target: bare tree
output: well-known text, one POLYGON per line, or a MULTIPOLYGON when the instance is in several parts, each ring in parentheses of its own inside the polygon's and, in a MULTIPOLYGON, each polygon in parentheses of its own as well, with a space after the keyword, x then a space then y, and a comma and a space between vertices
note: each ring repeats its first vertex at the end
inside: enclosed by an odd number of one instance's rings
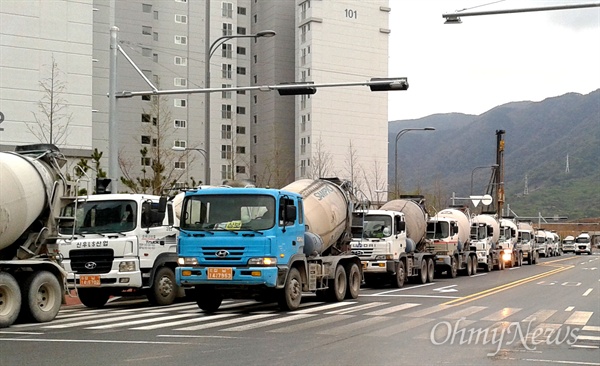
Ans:
POLYGON ((40 80, 39 85, 43 93, 43 97, 38 103, 38 112, 32 112, 35 122, 25 124, 27 128, 40 142, 55 144, 59 146, 63 144, 69 135, 69 125, 72 120, 72 113, 68 113, 68 106, 67 101, 62 97, 66 92, 66 83, 63 79, 65 75, 60 70, 53 56, 50 68, 50 77, 40 80))
POLYGON ((316 179, 326 177, 332 173, 332 169, 333 161, 331 153, 325 149, 325 144, 324 144, 321 136, 320 136, 313 145, 312 157, 311 161, 311 165, 307 175, 309 178, 316 179))
POLYGON ((378 161, 374 160, 373 164, 370 168, 368 172, 363 168, 363 178, 366 183, 364 188, 364 192, 368 197, 371 202, 378 202, 382 194, 386 194, 384 193, 387 192, 387 186, 386 171, 384 166, 378 161))
POLYGON ((149 193, 158 195, 163 194, 174 186, 185 173, 186 166, 185 161, 191 163, 194 158, 189 156, 190 150, 183 153, 173 151, 170 144, 171 138, 175 134, 175 129, 172 123, 171 113, 167 96, 153 96, 148 110, 144 110, 144 115, 149 116, 150 120, 142 128, 142 134, 149 137, 148 146, 143 146, 140 150, 140 156, 133 161, 124 154, 123 149, 119 153, 119 163, 122 173, 121 182, 132 191, 138 193, 149 193), (135 169, 139 166, 139 161, 143 165, 138 174, 135 169), (179 167, 176 168, 176 161, 179 167))
POLYGON ((355 191, 362 191, 364 187, 362 177, 364 177, 364 172, 359 162, 359 156, 358 152, 354 146, 351 139, 349 139, 348 153, 347 157, 345 161, 346 165, 345 167, 347 175, 352 183, 355 191))
POLYGON ((256 182, 257 186, 268 187, 273 187, 280 188, 290 183, 294 180, 295 175, 293 162, 290 162, 282 152, 283 150, 277 141, 276 142, 273 153, 265 163, 264 170, 257 175, 257 180, 256 182))

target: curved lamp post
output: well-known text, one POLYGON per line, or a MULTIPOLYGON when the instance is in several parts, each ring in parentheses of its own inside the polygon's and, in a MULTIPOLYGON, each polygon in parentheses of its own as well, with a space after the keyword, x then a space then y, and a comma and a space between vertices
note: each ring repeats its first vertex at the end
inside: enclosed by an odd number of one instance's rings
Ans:
POLYGON ((395 159, 394 168, 395 169, 394 173, 395 188, 394 193, 397 198, 399 193, 398 178, 398 162, 397 164, 398 156, 397 151, 398 145, 398 141, 401 136, 410 131, 433 131, 436 129, 432 127, 426 127, 424 128, 408 128, 400 130, 396 135, 395 140, 395 151, 394 155, 395 159))
MULTIPOLYGON (((228 40, 240 38, 249 38, 272 37, 277 34, 271 30, 264 30, 254 34, 244 35, 233 35, 223 36, 216 39, 206 48, 205 57, 205 88, 210 88, 210 60, 217 48, 228 40)), ((211 179, 210 174, 210 99, 211 93, 205 93, 205 148, 204 153, 206 161, 205 173, 206 179, 206 184, 210 184, 211 179)))
POLYGON ((485 166, 481 166, 475 167, 472 171, 471 178, 470 195, 473 195, 473 180, 474 172, 479 169, 490 168, 494 169, 498 167, 498 164, 493 164, 491 165, 485 166))

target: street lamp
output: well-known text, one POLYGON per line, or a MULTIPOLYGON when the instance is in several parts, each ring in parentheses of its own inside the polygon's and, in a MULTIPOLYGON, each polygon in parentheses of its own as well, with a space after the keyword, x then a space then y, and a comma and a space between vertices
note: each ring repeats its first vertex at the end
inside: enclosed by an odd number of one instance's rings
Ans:
MULTIPOLYGON (((205 56, 205 88, 210 88, 210 59, 218 47, 219 46, 231 39, 238 38, 247 38, 272 37, 277 34, 271 30, 265 30, 254 34, 244 35, 229 35, 220 37, 213 41, 211 45, 206 49, 205 56)), ((210 174, 210 99, 211 93, 205 93, 205 148, 204 152, 206 160, 205 174, 206 178, 206 184, 210 184, 211 179, 210 174)))
POLYGON ((189 151, 196 151, 198 152, 204 157, 205 161, 205 165, 208 166, 208 159, 207 155, 206 150, 205 150, 201 148, 192 148, 175 146, 171 148, 174 151, 178 151, 182 152, 189 151))
POLYGON ((398 166, 397 162, 398 158, 397 150, 398 146, 398 141, 401 136, 410 131, 435 131, 435 128, 431 127, 426 127, 424 128, 408 128, 400 130, 397 134, 395 140, 395 154, 394 152, 395 158, 394 170, 395 178, 395 188, 394 193, 397 198, 399 193, 398 180, 398 166))
POLYGON ((470 195, 473 195, 473 179, 474 173, 477 169, 490 168, 494 169, 498 167, 500 165, 496 164, 492 164, 494 165, 485 166, 481 166, 475 167, 472 171, 471 178, 470 195))

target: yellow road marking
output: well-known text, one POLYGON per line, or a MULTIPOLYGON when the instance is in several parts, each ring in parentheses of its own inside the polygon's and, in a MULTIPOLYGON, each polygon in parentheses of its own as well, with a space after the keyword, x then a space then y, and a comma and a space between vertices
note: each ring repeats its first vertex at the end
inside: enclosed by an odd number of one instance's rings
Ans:
POLYGON ((460 298, 452 300, 442 304, 443 305, 450 305, 454 306, 458 305, 462 305, 468 302, 476 300, 484 297, 489 296, 508 289, 545 277, 555 274, 574 267, 572 264, 568 266, 562 266, 558 268, 536 275, 526 278, 515 281, 505 284, 489 289, 460 298))

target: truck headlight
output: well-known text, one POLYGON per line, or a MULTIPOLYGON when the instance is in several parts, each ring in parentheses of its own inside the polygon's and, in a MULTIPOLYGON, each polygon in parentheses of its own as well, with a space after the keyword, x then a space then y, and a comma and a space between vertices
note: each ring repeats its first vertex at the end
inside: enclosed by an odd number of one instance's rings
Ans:
POLYGON ((503 261, 510 261, 512 257, 511 253, 509 252, 504 252, 502 257, 503 261))
POLYGON ((119 263, 119 271, 122 272, 132 272, 136 270, 136 268, 135 261, 125 261, 119 263))
POLYGON ((259 257, 257 258, 250 258, 248 261, 248 265, 251 266, 276 266, 277 264, 277 259, 273 257, 259 257))
POLYGON ((193 257, 179 257, 177 263, 181 266, 196 266, 198 265, 198 261, 197 258, 193 257))

